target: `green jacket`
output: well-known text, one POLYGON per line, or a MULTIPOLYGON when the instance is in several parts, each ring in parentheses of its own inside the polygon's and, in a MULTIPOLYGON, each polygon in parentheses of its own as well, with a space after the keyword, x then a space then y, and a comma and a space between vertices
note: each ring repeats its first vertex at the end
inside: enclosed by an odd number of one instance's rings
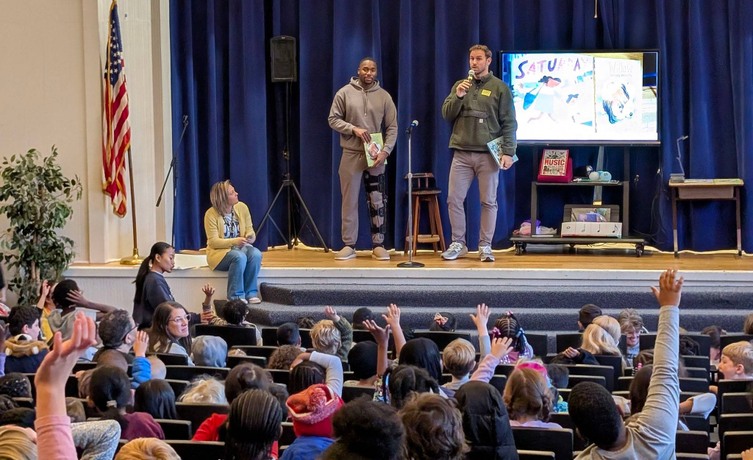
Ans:
POLYGON ((512 156, 515 152, 517 146, 516 137, 517 124, 511 92, 507 85, 490 72, 481 79, 475 79, 471 88, 463 98, 458 98, 456 94, 456 87, 465 80, 460 80, 455 83, 450 93, 445 100, 442 107, 442 116, 448 121, 453 122, 453 129, 449 144, 450 149, 470 151, 487 151, 486 143, 498 137, 503 136, 504 143, 503 154, 512 156))

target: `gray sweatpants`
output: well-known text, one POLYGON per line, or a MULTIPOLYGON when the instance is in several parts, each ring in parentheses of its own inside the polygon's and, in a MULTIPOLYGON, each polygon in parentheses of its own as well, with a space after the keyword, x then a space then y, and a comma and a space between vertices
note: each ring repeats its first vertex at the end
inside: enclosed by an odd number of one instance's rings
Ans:
POLYGON ((339 173, 342 198, 342 225, 341 229, 343 243, 348 246, 355 246, 357 241, 359 224, 358 215, 358 204, 361 181, 363 181, 366 191, 371 223, 372 245, 377 246, 384 244, 386 229, 386 208, 387 200, 385 180, 385 165, 383 164, 378 167, 368 168, 364 152, 343 150, 338 172, 339 173))
POLYGON ((496 223, 498 205, 497 204, 497 191, 499 179, 499 167, 488 152, 472 152, 455 150, 450 171, 447 204, 452 233, 452 241, 466 244, 466 219, 464 207, 464 202, 474 177, 478 177, 481 206, 481 215, 479 241, 479 247, 490 246, 493 239, 496 223))

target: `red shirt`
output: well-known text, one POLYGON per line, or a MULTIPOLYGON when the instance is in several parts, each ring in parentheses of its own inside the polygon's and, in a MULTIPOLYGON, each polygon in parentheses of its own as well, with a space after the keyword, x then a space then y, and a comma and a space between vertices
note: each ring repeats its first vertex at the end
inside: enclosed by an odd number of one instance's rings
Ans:
MULTIPOLYGON (((219 441, 219 429, 225 422, 227 420, 228 414, 213 414, 203 422, 196 431, 193 437, 192 441, 219 441)), ((275 441, 272 446, 271 455, 274 459, 278 459, 278 441, 275 441)))

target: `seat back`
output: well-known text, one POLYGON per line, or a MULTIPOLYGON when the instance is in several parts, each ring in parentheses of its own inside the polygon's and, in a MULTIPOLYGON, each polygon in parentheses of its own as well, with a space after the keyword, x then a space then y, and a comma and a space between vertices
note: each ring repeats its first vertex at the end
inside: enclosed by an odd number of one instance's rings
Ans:
POLYGON ((725 459, 730 454, 739 454, 753 446, 753 431, 727 431, 721 439, 721 454, 720 458, 725 459))
POLYGON ((267 365, 267 358, 260 356, 228 356, 226 362, 226 366, 231 369, 239 364, 243 363, 247 363, 254 364, 265 369, 267 365))
POLYGON ((702 367, 685 367, 685 370, 687 377, 692 378, 704 379, 707 383, 709 380, 709 370, 702 367))
POLYGON ((750 413, 752 409, 751 398, 751 393, 747 392, 729 392, 722 395, 720 402, 720 414, 733 414, 750 413))
POLYGON ((279 384, 283 384, 287 386, 289 382, 290 372, 289 370, 284 370, 268 369, 268 371, 272 376, 274 382, 279 384))
POLYGON ((573 456, 573 431, 569 429, 552 429, 517 427, 512 427, 515 444, 518 449, 537 450, 551 451, 555 453, 555 460, 572 460, 573 456))
POLYGON ((624 376, 618 378, 615 385, 615 391, 629 391, 629 388, 633 380, 633 376, 624 376))
POLYGON ((166 440, 190 440, 192 436, 192 426, 190 421, 185 420, 154 419, 161 427, 164 433, 166 440))
POLYGON ((710 371, 710 360, 708 355, 698 356, 686 355, 682 355, 681 358, 686 368, 701 368, 705 369, 707 373, 710 371))
POLYGON ((269 361, 270 356, 279 348, 276 346, 260 346, 235 346, 231 348, 242 350, 247 356, 253 356, 262 357, 269 361))
POLYGON ((495 387, 499 392, 502 395, 504 392, 504 388, 506 384, 507 376, 503 375, 493 375, 491 379, 490 379, 488 383, 495 387))
POLYGON ((581 346, 582 338, 582 333, 557 333, 555 337, 556 347, 556 352, 559 353, 565 351, 568 347, 577 348, 581 346))
POLYGON ((556 458, 554 452, 550 451, 529 450, 521 449, 517 449, 518 457, 519 460, 545 460, 549 459, 553 460, 556 458))
POLYGON ((709 446, 709 433, 705 431, 677 431, 675 437, 676 441, 675 452, 706 454, 709 446))
MULTIPOLYGON (((720 440, 724 438, 724 434, 730 431, 736 430, 753 431, 753 413, 747 413, 745 414, 723 414, 718 417, 718 437, 720 440)), ((750 446, 753 447, 753 438, 750 446)))
POLYGON ((197 324, 195 327, 195 336, 208 335, 221 337, 227 344, 228 348, 238 345, 256 345, 256 331, 255 327, 248 327, 232 325, 222 326, 203 324, 197 324))
POLYGON ((353 329, 353 343, 357 343, 365 341, 370 341, 375 342, 373 335, 368 330, 353 329))
POLYGON ((229 412, 229 406, 225 404, 193 403, 188 403, 178 402, 176 405, 177 414, 180 420, 186 420, 191 422, 192 431, 193 430, 197 429, 207 418, 216 413, 224 414, 229 412))
POLYGON ((581 437, 575 434, 575 427, 570 416, 566 411, 562 413, 550 413, 550 421, 559 424, 563 428, 569 429, 573 430, 574 435, 573 440, 573 451, 580 451, 584 449, 587 445, 586 441, 581 437))
POLYGON ((165 380, 171 387, 176 397, 176 399, 183 393, 190 382, 186 380, 167 379, 165 380))
POLYGON ((607 390, 611 392, 614 390, 614 369, 610 366, 578 364, 574 365, 567 365, 571 376, 574 375, 585 375, 600 376, 604 377, 607 390))
POLYGON ((185 459, 219 460, 225 458, 225 446, 223 442, 206 442, 188 441, 168 440, 167 443, 173 448, 180 458, 185 459))
POLYGON ((515 365, 511 364, 501 364, 495 367, 494 375, 504 375, 508 377, 514 371, 515 367, 515 365))
MULTIPOLYGON (((261 327, 261 335, 263 343, 268 346, 277 346, 277 327, 261 327)), ((299 332, 301 337, 301 346, 307 349, 312 347, 310 335, 310 329, 306 328, 299 328, 299 332)))
POLYGON ((753 338, 753 334, 728 334, 720 336, 720 350, 722 350, 729 344, 741 341, 745 341, 750 342, 753 338))
POLYGON ((375 391, 375 387, 373 387, 344 386, 342 390, 342 400, 346 403, 352 400, 357 399, 365 395, 370 399, 372 398, 375 391))
POLYGON ((154 356, 158 358, 166 365, 188 365, 188 356, 179 354, 165 353, 148 353, 147 356, 154 356))
POLYGON ((464 339, 470 342, 471 337, 470 333, 454 331, 455 332, 439 331, 431 331, 423 330, 423 331, 414 331, 414 338, 426 338, 432 341, 436 344, 440 351, 443 351, 446 346, 455 339, 464 339))
POLYGON ((605 366, 609 366, 613 368, 614 378, 614 382, 618 379, 623 376, 623 356, 603 355, 594 355, 599 364, 605 366))
POLYGON ((679 381, 681 391, 694 392, 703 393, 708 392, 709 388, 709 383, 707 379, 699 378, 680 378, 679 381))
POLYGON ((694 431, 702 431, 710 434, 710 423, 708 419, 703 417, 703 415, 681 415, 680 420, 687 426, 689 430, 694 431))
POLYGON ((293 428, 293 424, 290 422, 282 422, 282 433, 278 443, 279 446, 287 446, 291 444, 296 439, 296 435, 293 428))
POLYGON ((544 333, 532 333, 526 332, 525 335, 528 342, 531 346, 533 350, 535 356, 544 357, 548 354, 548 334, 544 333))
POLYGON ((202 366, 166 366, 166 378, 168 379, 192 381, 195 378, 202 375, 207 375, 211 377, 215 377, 221 380, 225 379, 230 369, 226 368, 222 368, 202 366))
POLYGON ((606 381, 603 376, 587 375, 583 375, 571 374, 569 377, 568 388, 572 389, 576 384, 583 382, 592 382, 600 385, 606 388, 606 381))

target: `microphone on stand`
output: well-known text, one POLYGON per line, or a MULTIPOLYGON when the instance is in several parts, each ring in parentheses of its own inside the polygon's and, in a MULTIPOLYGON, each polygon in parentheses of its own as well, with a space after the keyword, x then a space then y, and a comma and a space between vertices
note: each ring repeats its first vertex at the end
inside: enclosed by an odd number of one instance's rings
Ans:
POLYGON ((410 134, 412 132, 413 128, 417 127, 419 124, 418 120, 413 120, 409 126, 406 130, 406 134, 410 134))

